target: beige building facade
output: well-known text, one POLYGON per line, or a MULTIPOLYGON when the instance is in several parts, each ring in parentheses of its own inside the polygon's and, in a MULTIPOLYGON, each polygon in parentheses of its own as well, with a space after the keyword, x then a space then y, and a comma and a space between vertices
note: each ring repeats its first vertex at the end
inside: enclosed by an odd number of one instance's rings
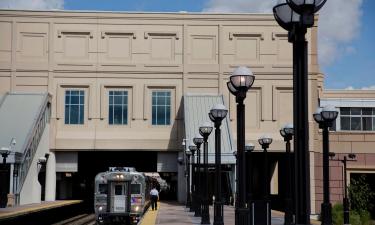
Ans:
MULTIPOLYGON (((236 107, 234 97, 229 94, 226 84, 231 73, 237 66, 248 66, 256 76, 255 81, 246 98, 246 140, 256 145, 256 152, 261 150, 256 139, 267 132, 274 138, 269 152, 276 158, 272 162, 272 193, 280 203, 286 186, 282 182, 283 167, 281 162, 286 148, 278 130, 285 124, 293 121, 292 100, 292 46, 287 40, 287 33, 278 26, 271 14, 136 13, 45 11, 22 11, 0 10, 0 94, 21 92, 32 93, 46 93, 50 95, 49 156, 52 160, 47 162, 48 171, 47 180, 57 182, 46 186, 45 195, 48 200, 82 197, 92 181, 85 180, 101 169, 127 164, 146 172, 159 172, 171 185, 171 198, 184 199, 185 186, 182 166, 177 166, 177 157, 183 155, 184 148, 181 144, 185 136, 184 95, 222 95, 229 114, 230 128, 235 142, 236 134, 236 107)), ((375 93, 361 93, 326 91, 322 88, 323 77, 320 73, 317 61, 317 26, 307 32, 309 44, 309 111, 314 112, 320 101, 340 98, 375 99, 375 93)), ((375 137, 371 132, 359 132, 332 132, 332 149, 338 153, 356 152, 361 160, 351 165, 350 171, 371 170, 375 164, 374 159, 367 165, 365 160, 374 157, 368 147, 375 137)), ((319 213, 322 193, 321 182, 321 140, 317 126, 309 114, 310 142, 311 201, 312 214, 319 213)), ((339 201, 341 196, 338 192, 335 200, 339 201)))

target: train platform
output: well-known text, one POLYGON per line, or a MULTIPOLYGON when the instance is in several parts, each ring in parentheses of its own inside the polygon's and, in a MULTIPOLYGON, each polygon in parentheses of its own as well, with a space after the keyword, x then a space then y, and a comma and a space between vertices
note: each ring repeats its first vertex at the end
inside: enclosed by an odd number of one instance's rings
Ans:
MULTIPOLYGON (((58 201, 51 201, 32 204, 28 204, 19 206, 4 208, 0 208, 0 224, 18 224, 22 221, 27 221, 31 219, 34 220, 38 218, 38 217, 51 215, 55 212, 64 212, 67 210, 78 207, 84 201, 80 200, 62 200, 58 201)), ((45 217, 46 221, 49 218, 45 217)))
MULTIPOLYGON (((158 210, 154 211, 148 210, 140 224, 141 225, 200 225, 201 219, 200 217, 194 217, 194 213, 188 211, 190 210, 183 205, 175 202, 160 202, 158 210)), ((235 224, 235 215, 233 206, 224 206, 224 224, 228 224, 230 225, 235 224)), ((284 221, 284 213, 276 211, 272 211, 272 225, 283 225, 284 221)), ((213 224, 213 208, 214 207, 210 206, 210 214, 211 224, 213 224)), ((313 221, 312 219, 311 224, 319 224, 318 221, 313 221)))

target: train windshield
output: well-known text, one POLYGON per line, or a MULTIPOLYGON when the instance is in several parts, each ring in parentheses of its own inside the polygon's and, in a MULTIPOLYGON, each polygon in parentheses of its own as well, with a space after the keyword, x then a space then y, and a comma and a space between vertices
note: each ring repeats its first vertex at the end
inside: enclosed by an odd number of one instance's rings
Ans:
POLYGON ((131 184, 131 194, 141 194, 141 185, 139 184, 131 184))
POLYGON ((108 185, 106 184, 99 184, 99 193, 102 194, 107 194, 107 189, 108 185))

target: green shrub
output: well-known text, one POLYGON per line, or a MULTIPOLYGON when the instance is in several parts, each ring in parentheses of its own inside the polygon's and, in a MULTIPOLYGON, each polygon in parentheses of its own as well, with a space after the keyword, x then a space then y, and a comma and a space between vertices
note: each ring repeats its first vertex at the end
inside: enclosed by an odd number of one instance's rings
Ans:
MULTIPOLYGON (((354 211, 350 211, 350 224, 353 225, 372 225, 370 213, 366 211, 362 211, 361 213, 354 211)), ((342 225, 344 224, 343 213, 343 205, 340 203, 336 203, 332 208, 332 220, 334 225, 342 225)))
POLYGON ((361 219, 359 213, 358 213, 355 211, 350 211, 350 224, 353 225, 364 225, 361 223, 361 219))
POLYGON ((338 225, 342 225, 343 223, 343 205, 340 203, 335 204, 332 208, 332 216, 333 224, 338 225))

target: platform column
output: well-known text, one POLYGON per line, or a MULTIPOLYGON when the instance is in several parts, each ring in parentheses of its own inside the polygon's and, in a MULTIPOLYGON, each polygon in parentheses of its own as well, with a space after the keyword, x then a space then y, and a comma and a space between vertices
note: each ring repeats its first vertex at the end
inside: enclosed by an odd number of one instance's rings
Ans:
POLYGON ((55 201, 56 193, 56 161, 55 154, 54 152, 50 152, 49 155, 46 168, 46 178, 45 201, 55 201))

